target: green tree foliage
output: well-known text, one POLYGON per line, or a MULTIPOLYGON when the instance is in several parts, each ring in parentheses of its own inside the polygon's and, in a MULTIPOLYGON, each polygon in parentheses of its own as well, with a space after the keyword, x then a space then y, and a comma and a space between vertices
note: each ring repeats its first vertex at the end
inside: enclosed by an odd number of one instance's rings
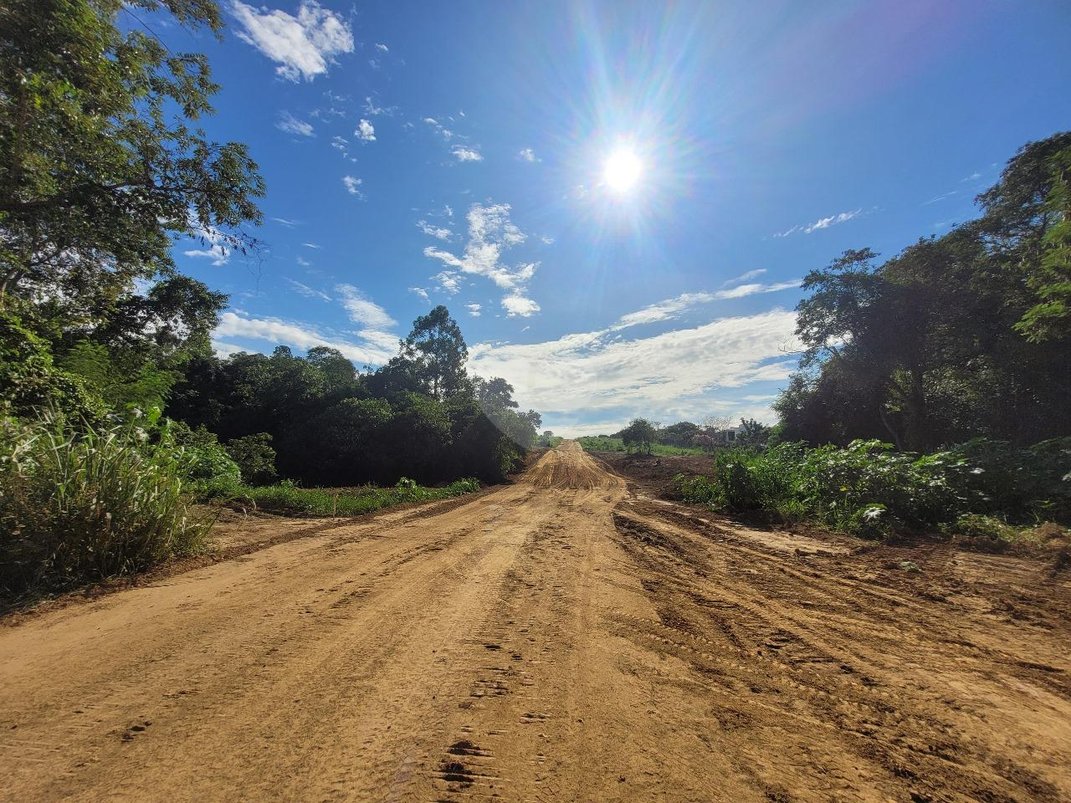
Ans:
POLYGON ((468 352, 460 329, 444 305, 439 305, 427 314, 416 319, 409 335, 402 343, 400 358, 419 383, 424 391, 439 400, 467 391, 467 376, 464 367, 468 352))
POLYGON ((127 5, 117 0, 11 0, 0 6, 0 221, 0 297, 63 296, 73 317, 109 306, 129 289, 133 279, 173 274, 172 234, 201 234, 219 248, 248 246, 248 239, 235 231, 244 223, 261 220, 253 199, 263 193, 263 183, 243 144, 211 142, 195 124, 200 116, 211 111, 210 97, 216 90, 205 57, 199 54, 173 53, 137 24, 137 12, 167 10, 184 26, 220 32, 219 10, 211 0, 141 0, 127 5), (122 31, 117 23, 119 15, 128 15, 131 28, 122 31))
POLYGON ((657 440, 657 430, 655 425, 646 419, 637 418, 632 420, 628 426, 619 433, 624 444, 629 451, 635 449, 649 455, 652 451, 652 446, 657 440))
POLYGON ((265 485, 274 481, 278 477, 275 465, 276 453, 272 445, 272 436, 268 433, 261 432, 228 441, 224 446, 227 453, 239 468, 242 481, 251 485, 265 485))
POLYGON ((982 436, 1025 444, 1069 433, 1066 411, 1071 392, 1071 330, 1062 307, 1067 278, 1067 165, 1071 159, 1071 134, 1060 134, 1025 147, 1010 161, 996 186, 979 196, 983 216, 940 237, 922 240, 879 266, 871 250, 848 251, 827 268, 810 272, 803 283, 810 296, 800 303, 797 332, 805 346, 801 367, 775 405, 784 426, 783 439, 844 445, 857 438, 889 439, 900 449, 924 451, 982 436))

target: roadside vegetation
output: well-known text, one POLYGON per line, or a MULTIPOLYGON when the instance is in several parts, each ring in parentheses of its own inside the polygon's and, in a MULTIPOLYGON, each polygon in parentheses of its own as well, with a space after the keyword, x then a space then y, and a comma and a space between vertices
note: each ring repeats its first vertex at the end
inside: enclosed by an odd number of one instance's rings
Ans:
MULTIPOLYGON (((215 355, 209 337, 229 299, 177 271, 171 252, 177 237, 198 238, 215 252, 255 254, 262 248, 246 227, 259 225, 263 181, 244 144, 207 140, 197 120, 210 112, 215 86, 203 55, 170 52, 136 18, 132 8, 112 0, 87 0, 47 5, 20 0, 4 5, 0 67, 0 115, 0 600, 12 601, 129 573, 202 548, 212 520, 193 513, 193 500, 243 499, 263 510, 304 515, 351 515, 395 504, 451 497, 504 478, 536 443, 540 415, 520 408, 507 381, 466 373, 467 348, 458 325, 441 305, 418 319, 394 358, 377 370, 360 373, 340 351, 319 347, 298 356, 282 345, 271 354, 215 355)), ((223 18, 214 2, 142 0, 137 9, 165 14, 194 33, 220 34, 223 18)))
POLYGON ((1071 438, 1061 438, 1022 448, 1003 442, 978 439, 944 450, 923 455, 895 450, 891 444, 874 441, 856 441, 843 448, 830 445, 814 448, 796 442, 763 449, 726 449, 716 455, 710 476, 677 477, 676 491, 685 501, 700 502, 733 516, 762 517, 782 523, 809 521, 864 537, 879 538, 898 532, 931 532, 1012 541, 1023 531, 1047 521, 1071 524, 1071 482, 1067 476, 1071 438))
POLYGON ((626 444, 622 438, 618 436, 596 435, 598 436, 583 436, 576 439, 584 450, 589 451, 616 452, 623 452, 642 451, 646 454, 667 456, 672 455, 695 455, 707 453, 700 447, 685 447, 669 445, 656 442, 650 442, 645 446, 626 444))

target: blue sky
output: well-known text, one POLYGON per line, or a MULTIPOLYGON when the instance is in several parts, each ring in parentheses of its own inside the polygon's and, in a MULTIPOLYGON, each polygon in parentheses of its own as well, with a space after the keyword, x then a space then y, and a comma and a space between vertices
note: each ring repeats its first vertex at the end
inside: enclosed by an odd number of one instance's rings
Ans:
POLYGON ((973 196, 990 185, 1018 146, 1071 126, 1071 53, 1066 46, 1071 6, 1059 0, 891 0, 820 2, 398 2, 249 4, 223 0, 227 28, 220 42, 153 19, 147 22, 173 49, 206 52, 222 89, 205 127, 214 138, 246 141, 267 182, 261 252, 252 258, 222 253, 211 241, 179 241, 174 250, 180 267, 232 299, 214 338, 219 353, 333 345, 363 367, 389 359, 415 318, 443 302, 459 322, 470 347, 472 371, 510 380, 522 405, 542 411, 545 427, 570 435, 614 430, 638 414, 666 423, 717 416, 773 418, 769 405, 795 365, 794 314, 800 277, 849 248, 869 246, 886 255, 974 216, 973 196), (639 175, 627 189, 614 188, 604 166, 619 151, 639 160, 639 175))

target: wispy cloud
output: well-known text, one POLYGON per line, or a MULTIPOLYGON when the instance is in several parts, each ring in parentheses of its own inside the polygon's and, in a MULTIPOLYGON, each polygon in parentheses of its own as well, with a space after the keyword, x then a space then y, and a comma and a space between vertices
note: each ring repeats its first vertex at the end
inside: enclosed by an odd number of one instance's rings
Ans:
POLYGON ((229 8, 239 23, 238 37, 278 64, 276 71, 284 79, 295 82, 301 79, 308 81, 326 73, 335 56, 354 51, 354 42, 351 29, 342 16, 321 6, 314 0, 302 0, 296 17, 281 10, 258 9, 237 0, 232 0, 229 8))
POLYGON ((366 96, 363 108, 363 111, 370 116, 393 116, 399 107, 396 106, 384 107, 377 105, 371 96, 366 96))
POLYGON ((518 157, 520 160, 532 163, 539 161, 532 148, 524 148, 518 152, 518 157))
POLYGON ((810 234, 816 231, 823 230, 835 225, 841 224, 851 220, 862 214, 862 208, 854 210, 842 212, 822 218, 810 224, 806 224, 794 226, 787 230, 774 234, 774 237, 786 237, 796 233, 810 234))
POLYGON ((745 282, 763 275, 768 271, 763 268, 749 271, 737 276, 723 282, 722 287, 726 287, 745 282))
POLYGON ((386 44, 380 43, 376 43, 375 46, 376 49, 384 53, 389 52, 389 48, 386 44))
POLYGON ((325 301, 333 301, 332 297, 326 293, 311 287, 297 280, 286 278, 285 280, 293 287, 295 291, 304 296, 310 298, 316 298, 325 301))
POLYGON ((203 258, 211 260, 212 266, 221 266, 227 264, 230 258, 232 249, 228 247, 229 240, 223 232, 211 226, 202 226, 191 213, 188 222, 192 233, 191 238, 199 241, 208 248, 187 250, 183 252, 185 256, 193 258, 203 258))
POLYGON ((480 317, 481 313, 481 304, 477 303, 470 303, 465 305, 466 308, 470 316, 475 317, 480 317))
POLYGON ((374 142, 376 139, 374 127, 369 120, 361 118, 354 133, 362 142, 374 142))
POLYGON ((503 252, 524 242, 528 238, 510 219, 510 204, 476 204, 471 206, 467 215, 468 229, 468 240, 461 255, 432 246, 423 249, 425 256, 440 261, 450 269, 438 275, 436 279, 446 292, 456 292, 459 286, 458 273, 482 276, 507 292, 501 303, 509 316, 529 316, 540 310, 539 305, 526 296, 526 287, 538 268, 537 262, 508 265, 502 262, 503 252))
POLYGON ((380 306, 366 297, 358 288, 348 284, 341 284, 334 287, 351 320, 370 330, 381 330, 390 328, 396 325, 396 321, 380 306))
POLYGON ((283 111, 275 125, 280 130, 286 133, 306 137, 310 137, 314 136, 314 127, 309 123, 296 118, 288 111, 283 111))
POLYGON ((319 249, 323 247, 318 244, 310 242, 305 242, 301 244, 306 248, 315 249, 319 249))
POLYGON ((349 175, 347 175, 342 178, 342 182, 347 192, 360 198, 364 197, 359 187, 364 183, 362 179, 349 175))
POLYGON ((958 195, 958 191, 954 190, 934 197, 922 203, 923 206, 931 205, 954 196, 958 195))
POLYGON ((428 293, 426 289, 418 287, 409 287, 408 291, 416 295, 424 301, 426 302, 430 302, 430 298, 428 293))
POLYGON ((649 305, 641 309, 621 316, 608 331, 618 331, 629 327, 654 323, 677 318, 686 312, 698 306, 716 301, 736 299, 758 294, 777 292, 800 287, 800 280, 797 279, 768 285, 754 283, 744 284, 714 292, 703 292, 687 293, 649 305))
POLYGON ((452 153, 459 162, 476 162, 483 161, 483 157, 478 150, 471 147, 458 145, 452 149, 452 153))
POLYGON ((292 228, 299 225, 300 221, 278 217, 272 217, 271 220, 284 226, 288 228, 292 228))
POLYGON ((418 228, 425 234, 436 238, 440 240, 446 241, 450 240, 453 234, 449 228, 443 227, 437 227, 430 224, 425 220, 420 220, 417 224, 418 228))
POLYGON ((453 271, 443 271, 430 278, 436 282, 441 290, 452 295, 458 293, 461 288, 461 280, 459 274, 453 271))

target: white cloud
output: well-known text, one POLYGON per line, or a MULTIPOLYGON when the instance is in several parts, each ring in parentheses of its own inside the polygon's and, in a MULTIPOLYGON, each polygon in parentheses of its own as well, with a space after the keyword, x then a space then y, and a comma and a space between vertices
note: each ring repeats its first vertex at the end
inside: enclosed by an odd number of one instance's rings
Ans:
POLYGON ((308 267, 313 264, 300 255, 296 259, 297 265, 304 267, 308 267))
POLYGON ((735 299, 758 294, 776 292, 800 287, 800 279, 767 285, 759 284, 746 284, 715 292, 705 292, 687 293, 649 305, 641 309, 624 315, 611 327, 609 331, 616 331, 634 326, 654 323, 677 318, 686 311, 699 305, 721 300, 735 299))
POLYGON ((430 302, 430 298, 426 289, 418 287, 408 287, 409 292, 413 293, 419 297, 426 302, 430 302))
POLYGON ((375 48, 380 51, 385 53, 389 52, 389 48, 386 44, 380 43, 376 43, 375 48))
POLYGON ((275 72, 285 79, 296 83, 300 78, 310 82, 318 75, 325 74, 336 55, 354 51, 354 41, 350 27, 338 13, 321 7, 315 0, 302 0, 296 17, 281 10, 258 9, 237 0, 233 0, 230 9, 239 22, 238 37, 278 64, 275 72))
POLYGON ((529 163, 540 161, 536 156, 532 148, 525 148, 518 152, 518 158, 529 163))
POLYGON ((320 249, 321 247, 320 245, 315 243, 309 242, 304 242, 302 245, 305 247, 312 249, 320 249))
POLYGON ((430 224, 425 220, 420 220, 417 224, 418 228, 425 234, 444 241, 450 240, 453 234, 449 228, 441 227, 436 227, 430 224))
POLYGON ((456 272, 450 271, 443 271, 430 278, 438 284, 441 290, 449 294, 455 294, 461 290, 461 281, 459 276, 456 272))
POLYGON ((540 311, 540 305, 531 299, 521 295, 520 291, 515 291, 505 296, 501 300, 502 307, 507 311, 507 317, 528 317, 540 311))
POLYGON ((471 316, 476 317, 480 317, 481 313, 481 304, 477 303, 472 303, 464 305, 471 316))
POLYGON ((299 224, 299 221, 277 217, 272 217, 271 220, 289 228, 293 228, 295 226, 299 224))
POLYGON ((785 231, 774 234, 774 237, 786 237, 795 233, 811 234, 815 231, 822 230, 851 220, 857 217, 862 213, 862 208, 851 211, 843 212, 821 218, 813 223, 805 225, 796 225, 785 231))
POLYGON ((355 342, 324 334, 304 324, 286 321, 275 318, 254 318, 232 311, 227 311, 221 315, 219 324, 212 335, 218 351, 222 347, 237 350, 244 349, 220 338, 240 338, 263 341, 273 345, 282 344, 306 350, 318 346, 335 348, 348 358, 359 364, 382 365, 396 354, 396 349, 387 348, 383 342, 376 342, 362 335, 363 342, 355 342))
POLYGON ((767 269, 757 269, 746 272, 723 282, 722 287, 726 287, 747 281, 758 277, 766 273, 767 269))
POLYGON ((208 248, 187 250, 183 252, 185 256, 193 258, 205 258, 210 259, 213 266, 222 266, 229 262, 232 250, 227 247, 229 241, 228 237, 219 230, 211 226, 202 226, 191 212, 188 216, 188 225, 192 231, 191 238, 201 241, 208 248))
POLYGON ((310 298, 317 298, 324 301, 332 301, 331 296, 319 290, 313 288, 299 281, 288 278, 285 280, 301 295, 310 298))
POLYGON ((347 175, 342 178, 342 181, 348 193, 363 198, 363 194, 359 188, 363 184, 363 180, 353 176, 347 175))
POLYGON ((374 128, 372 124, 366 119, 361 118, 354 133, 362 142, 372 142, 376 140, 374 128))
POLYGON ((458 145, 453 148, 452 153, 457 160, 461 162, 478 162, 483 160, 483 156, 476 150, 470 147, 458 145))
POLYGON ((467 216, 469 237, 463 253, 459 255, 434 246, 424 248, 425 256, 438 260, 452 270, 444 272, 435 277, 447 292, 457 292, 457 272, 482 276, 507 292, 501 303, 510 315, 527 316, 539 311, 539 304, 526 296, 526 286, 535 274, 539 263, 522 263, 512 266, 502 263, 502 254, 507 249, 525 242, 527 236, 510 220, 510 204, 495 204, 485 205, 478 203, 471 206, 467 216))
POLYGON ((380 306, 367 298, 356 287, 346 284, 340 284, 335 287, 341 298, 341 302, 346 309, 351 320, 371 330, 381 330, 390 328, 396 325, 396 321, 380 306))
POLYGON ((777 309, 754 315, 722 318, 694 328, 667 331, 647 338, 627 339, 615 335, 612 330, 570 334, 553 341, 531 344, 476 344, 470 348, 469 369, 482 376, 502 376, 516 388, 517 397, 549 418, 574 417, 580 412, 626 421, 635 414, 658 419, 679 420, 666 411, 694 410, 693 416, 710 407, 719 389, 745 387, 754 382, 784 381, 795 367, 796 360, 788 352, 799 348, 794 334, 796 315, 788 310, 777 309))
POLYGON ((381 107, 377 105, 370 96, 366 96, 363 108, 364 112, 371 116, 381 116, 379 115, 392 116, 397 110, 398 106, 385 107, 381 107))
POLYGON ((296 118, 288 111, 283 111, 280 115, 279 119, 276 123, 276 127, 280 130, 290 134, 307 137, 314 137, 314 127, 309 123, 296 118))

